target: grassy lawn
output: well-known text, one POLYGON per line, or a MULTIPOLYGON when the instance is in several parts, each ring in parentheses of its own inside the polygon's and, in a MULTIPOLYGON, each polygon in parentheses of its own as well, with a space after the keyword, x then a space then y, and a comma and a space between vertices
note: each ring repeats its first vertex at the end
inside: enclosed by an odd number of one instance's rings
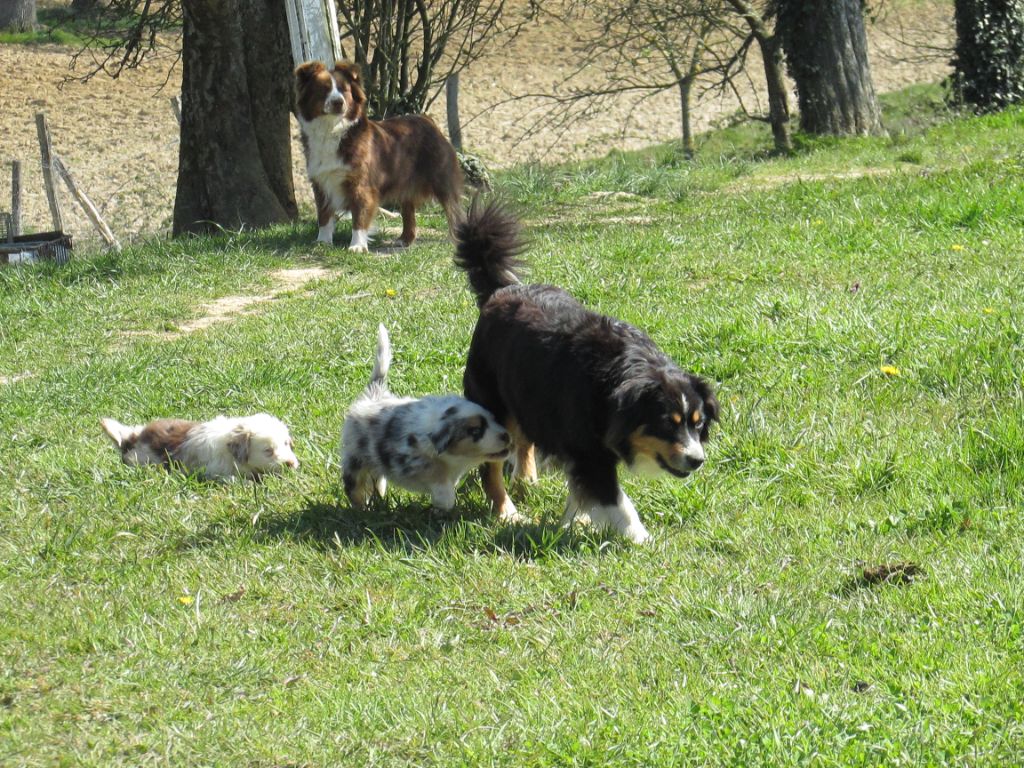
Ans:
POLYGON ((39 4, 36 16, 37 28, 29 32, 0 31, 0 45, 34 45, 53 44, 76 48, 112 46, 116 43, 115 35, 122 32, 126 33, 138 19, 132 13, 121 19, 105 12, 102 3, 93 11, 79 13, 73 10, 68 3, 56 3, 51 0, 45 0, 39 4))
POLYGON ((883 139, 804 142, 796 158, 764 158, 764 136, 739 127, 707 138, 697 162, 687 164, 670 148, 577 166, 519 168, 499 180, 526 220, 530 278, 562 285, 591 306, 642 326, 679 363, 714 380, 724 409, 703 470, 687 481, 624 479, 655 542, 639 549, 609 536, 556 528, 566 490, 554 473, 516 499, 533 525, 506 528, 491 520, 475 479, 464 487, 454 515, 433 514, 421 498, 399 492, 365 515, 350 512, 340 488, 335 449, 344 410, 368 381, 377 322, 388 325, 395 348, 391 387, 402 395, 457 391, 476 310, 435 213, 426 219, 437 231, 406 253, 358 255, 312 247, 315 223, 215 239, 155 243, 116 255, 81 255, 69 266, 0 269, 0 726, 0 765, 203 765, 288 766, 1011 765, 1024 751, 1024 111, 981 118, 934 120, 883 139), (262 484, 209 485, 181 475, 124 467, 98 426, 101 415, 133 422, 164 415, 195 417, 271 411, 291 425, 302 469, 262 484), (318 266, 327 274, 200 332, 175 333, 215 298, 268 293, 277 269, 318 266), (869 584, 864 568, 903 563, 920 567, 914 580, 869 584))

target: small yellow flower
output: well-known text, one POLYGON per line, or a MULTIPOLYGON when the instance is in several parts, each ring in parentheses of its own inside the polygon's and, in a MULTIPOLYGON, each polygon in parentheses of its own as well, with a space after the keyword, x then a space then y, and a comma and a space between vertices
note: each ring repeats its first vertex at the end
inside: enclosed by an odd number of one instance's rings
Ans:
POLYGON ((992 314, 996 311, 991 307, 987 307, 982 310, 986 314, 992 314))
POLYGON ((394 289, 390 289, 390 288, 385 290, 385 296, 390 297, 388 298, 393 298, 397 296, 397 291, 394 289))
POLYGON ((964 246, 960 244, 955 244, 951 245, 951 250, 956 251, 960 251, 964 250, 964 246))
POLYGON ((890 376, 899 376, 900 372, 899 368, 891 365, 883 365, 880 369, 883 374, 890 376))
POLYGON ((187 606, 193 604, 194 600, 193 596, 187 595, 182 595, 177 598, 177 601, 181 604, 187 606))

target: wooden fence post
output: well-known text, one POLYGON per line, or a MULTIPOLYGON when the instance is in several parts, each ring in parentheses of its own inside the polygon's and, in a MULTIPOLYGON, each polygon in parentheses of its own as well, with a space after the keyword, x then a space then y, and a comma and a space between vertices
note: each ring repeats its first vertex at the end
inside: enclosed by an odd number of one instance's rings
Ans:
POLYGON ((121 251, 121 245, 111 231, 88 196, 78 187, 70 173, 58 156, 52 156, 52 162, 54 169, 67 185, 71 193, 79 203, 90 220, 108 246, 117 251, 121 251))
POLYGON ((63 223, 51 167, 52 147, 44 113, 36 113, 36 119, 37 131, 40 147, 44 185, 49 203, 54 229, 59 232, 63 232, 63 223))
POLYGON ((286 11, 293 57, 293 61, 297 65, 309 60, 320 60, 330 65, 342 56, 336 9, 333 0, 285 0, 286 11))
POLYGON ((18 159, 11 162, 12 178, 12 188, 11 215, 12 229, 10 235, 17 236, 21 234, 21 163, 18 159))
POLYGON ((446 105, 449 139, 454 148, 459 152, 463 152, 461 128, 458 103, 459 81, 459 73, 455 72, 446 79, 446 105))

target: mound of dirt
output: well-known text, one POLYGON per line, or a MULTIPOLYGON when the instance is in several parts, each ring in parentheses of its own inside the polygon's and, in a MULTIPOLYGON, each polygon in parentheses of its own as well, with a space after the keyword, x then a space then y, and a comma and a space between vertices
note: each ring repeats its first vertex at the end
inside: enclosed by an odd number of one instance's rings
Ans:
MULTIPOLYGON (((0 160, 22 160, 23 226, 36 231, 50 229, 49 211, 42 183, 34 114, 46 112, 55 150, 122 242, 168 231, 172 212, 177 168, 178 127, 169 100, 180 91, 180 66, 172 68, 169 59, 156 59, 140 70, 125 72, 116 81, 99 75, 86 83, 62 83, 73 51, 55 46, 0 46, 0 160)), ((550 93, 574 68, 571 31, 549 18, 530 27, 516 39, 474 63, 461 77, 460 101, 465 146, 495 167, 531 160, 552 161, 605 154, 610 148, 633 149, 677 138, 681 127, 675 92, 667 92, 637 105, 634 98, 619 98, 606 105, 598 115, 564 132, 533 124, 551 105, 542 98, 508 101, 528 93, 550 93)), ((949 69, 941 49, 952 41, 952 10, 946 2, 916 5, 902 17, 893 14, 869 29, 875 87, 882 92, 941 79, 949 69)), ((705 129, 737 109, 737 102, 732 97, 700 103, 695 110, 695 129, 705 129)), ((65 228, 80 241, 96 239, 90 223, 61 187, 65 228)), ((293 120, 293 160, 299 204, 312 208, 312 195, 306 182, 297 128, 293 120)), ((11 173, 5 161, 0 178, 0 211, 9 209, 11 173)), ((604 73, 596 70, 579 73, 578 83, 600 83, 604 73)), ((437 121, 444 126, 443 97, 430 110, 437 121)))

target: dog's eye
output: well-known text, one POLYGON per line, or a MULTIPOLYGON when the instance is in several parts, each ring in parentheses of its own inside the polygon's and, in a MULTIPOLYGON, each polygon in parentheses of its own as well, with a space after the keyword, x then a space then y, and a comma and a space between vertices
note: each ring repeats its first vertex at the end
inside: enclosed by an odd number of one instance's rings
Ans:
POLYGON ((273 456, 275 451, 273 447, 269 447, 265 449, 265 454, 268 456, 273 456))
POLYGON ((473 427, 469 429, 469 434, 472 439, 476 441, 482 438, 485 431, 483 427, 473 427))

